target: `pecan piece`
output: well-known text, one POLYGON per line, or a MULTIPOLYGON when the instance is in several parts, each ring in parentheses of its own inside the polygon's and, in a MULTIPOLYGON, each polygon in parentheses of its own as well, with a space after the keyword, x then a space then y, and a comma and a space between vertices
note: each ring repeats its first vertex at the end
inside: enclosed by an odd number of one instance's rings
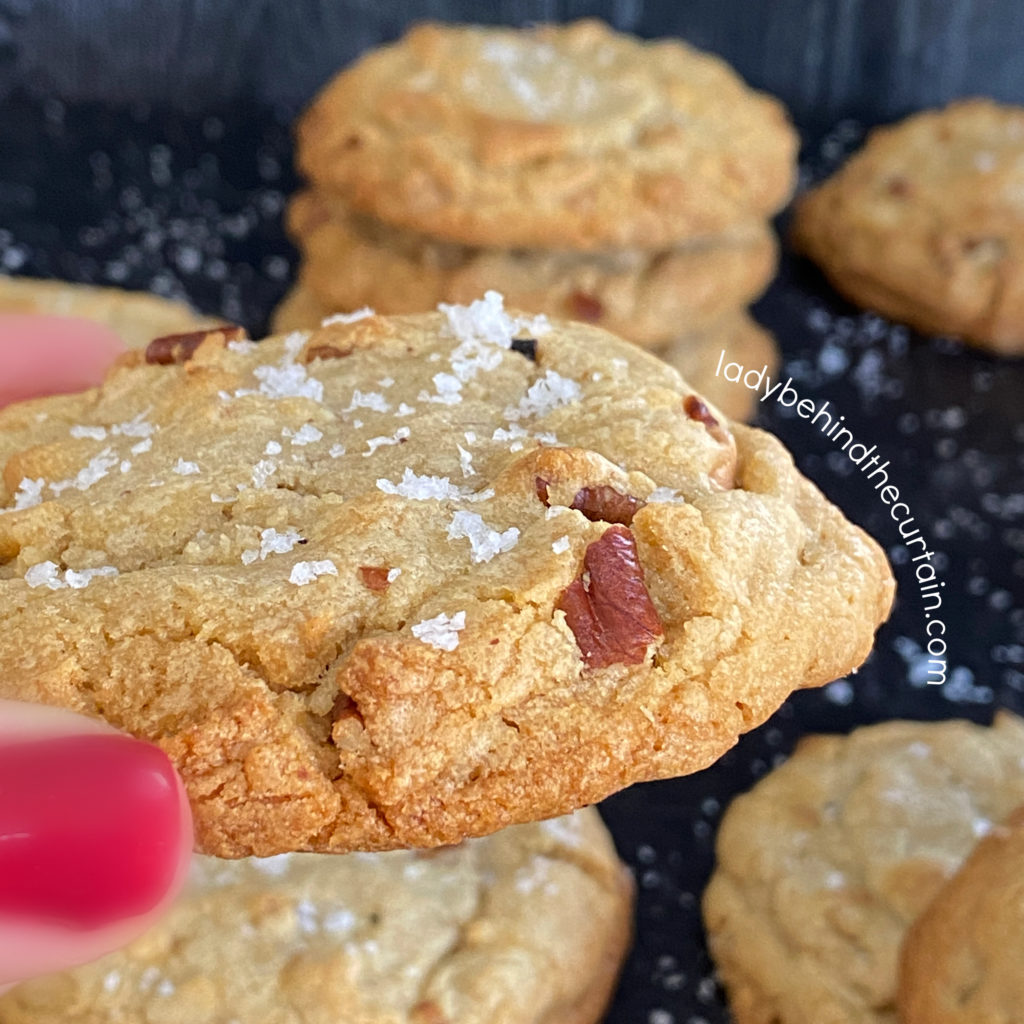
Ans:
POLYGON ((243 340, 247 337, 244 328, 234 325, 225 325, 221 327, 204 329, 196 331, 162 336, 151 341, 145 351, 145 363, 153 365, 181 365, 188 361, 202 342, 215 333, 222 335, 225 342, 243 340))
POLYGON ((389 569, 385 567, 373 566, 361 566, 358 571, 365 586, 372 591, 380 593, 386 591, 390 585, 388 577, 389 573, 389 569))
POLYGON ((714 439, 721 443, 728 443, 729 435, 709 409, 705 402, 698 395, 688 395, 683 403, 684 413, 691 419, 702 423, 714 439))
MULTIPOLYGON (((645 501, 628 494, 623 494, 610 485, 596 485, 582 487, 575 495, 569 507, 582 513, 589 521, 614 523, 629 526, 637 512, 646 505, 645 501)), ((535 482, 536 493, 545 506, 550 506, 548 491, 550 486, 549 481, 537 476, 535 482)))
POLYGON ((569 297, 569 306, 573 317, 579 320, 592 323, 597 322, 603 317, 604 307, 600 300, 589 294, 579 291, 574 291, 569 297))
POLYGON ((323 344, 325 345, 317 345, 307 349, 303 355, 303 362, 307 364, 315 360, 343 358, 352 354, 354 350, 351 346, 342 349, 332 345, 323 344))
POLYGON ((587 667, 600 668, 616 664, 639 664, 645 661, 649 646, 664 634, 661 622, 647 590, 633 535, 624 525, 614 525, 588 546, 584 558, 584 572, 565 589, 557 606, 564 613, 587 667))

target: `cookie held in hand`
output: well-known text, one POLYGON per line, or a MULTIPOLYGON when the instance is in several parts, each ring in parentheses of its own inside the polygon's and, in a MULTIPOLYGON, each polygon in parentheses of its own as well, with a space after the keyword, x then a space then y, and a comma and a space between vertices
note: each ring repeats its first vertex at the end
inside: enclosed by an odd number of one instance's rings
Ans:
POLYGON ((201 850, 224 856, 442 845, 589 804, 633 782, 696 772, 769 716, 793 689, 829 682, 863 661, 892 600, 893 581, 882 551, 802 478, 774 437, 727 422, 661 361, 595 328, 509 315, 496 293, 469 306, 409 317, 350 316, 256 345, 215 329, 196 343, 159 341, 114 369, 100 390, 25 403, 0 412, 0 695, 67 706, 161 745, 181 770, 193 807, 201 850))

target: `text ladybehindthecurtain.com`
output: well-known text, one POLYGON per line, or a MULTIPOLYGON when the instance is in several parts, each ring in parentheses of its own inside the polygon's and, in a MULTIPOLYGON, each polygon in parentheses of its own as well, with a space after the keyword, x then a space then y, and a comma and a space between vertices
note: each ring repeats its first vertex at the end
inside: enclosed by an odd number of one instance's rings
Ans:
POLYGON ((759 401, 764 402, 772 398, 784 408, 794 408, 798 416, 815 424, 830 441, 845 452, 851 461, 871 481, 894 521, 904 545, 909 549, 920 547, 920 552, 910 556, 925 613, 928 656, 926 683, 940 685, 946 681, 946 623, 935 614, 942 606, 941 588, 945 586, 932 563, 935 552, 928 549, 907 503, 901 499, 899 489, 889 482, 889 459, 879 464, 880 456, 876 453, 877 445, 868 446, 856 440, 850 430, 842 425, 845 417, 830 409, 830 401, 823 401, 819 407, 810 399, 801 399, 790 378, 784 383, 778 380, 773 384, 766 368, 748 369, 736 362, 726 362, 726 351, 722 350, 715 375, 761 394, 759 401))

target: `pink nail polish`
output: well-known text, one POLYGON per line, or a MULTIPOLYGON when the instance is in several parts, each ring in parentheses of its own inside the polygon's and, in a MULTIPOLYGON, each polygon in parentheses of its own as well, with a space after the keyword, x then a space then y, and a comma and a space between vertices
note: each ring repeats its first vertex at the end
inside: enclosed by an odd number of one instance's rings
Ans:
POLYGON ((0 744, 0 912, 82 929, 96 928, 152 910, 166 893, 176 876, 182 831, 181 799, 174 770, 165 754, 157 748, 125 736, 110 734, 88 734, 0 744))

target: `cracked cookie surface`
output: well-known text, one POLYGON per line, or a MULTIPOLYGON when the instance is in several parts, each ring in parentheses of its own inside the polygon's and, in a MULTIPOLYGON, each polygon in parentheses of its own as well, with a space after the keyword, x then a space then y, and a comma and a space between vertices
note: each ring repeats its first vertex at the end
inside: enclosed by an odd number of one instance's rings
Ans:
POLYGON ((185 360, 162 366, 129 356, 97 391, 18 404, 0 412, 0 695, 68 706, 160 744, 180 769, 193 807, 200 849, 221 855, 442 845, 592 803, 633 782, 698 771, 771 714, 793 689, 828 682, 864 660, 893 596, 892 576, 881 550, 802 478, 774 437, 729 423, 658 359, 595 328, 508 315, 494 292, 472 305, 412 317, 357 316, 254 344, 219 332, 150 345, 149 358, 185 360))
POLYGON ((213 322, 215 318, 200 316, 183 304, 151 294, 44 279, 7 277, 0 274, 0 313, 47 314, 88 319, 108 324, 129 347, 143 347, 156 336, 191 330, 213 322))
POLYGON ((873 131, 864 146, 834 176, 797 201, 792 233, 795 245, 818 263, 835 287, 853 301, 928 333, 960 335, 969 342, 1002 354, 1024 354, 1024 109, 987 100, 967 100, 915 115, 899 123, 873 131))
POLYGON ((397 43, 366 54, 327 85, 298 123, 297 160, 304 174, 320 187, 340 194, 357 209, 389 224, 467 245, 595 250, 626 247, 666 248, 692 237, 713 235, 737 223, 768 216, 784 204, 794 184, 797 137, 778 101, 748 88, 725 62, 677 40, 645 41, 615 32, 596 20, 522 30, 433 24, 419 25, 397 43))
POLYGON ((812 736, 800 742, 791 759, 733 802, 724 817, 717 841, 718 863, 703 900, 709 947, 728 992, 731 1013, 738 1024, 897 1024, 897 970, 900 945, 909 927, 993 823, 1001 821, 1024 799, 1024 720, 1002 711, 991 729, 963 721, 932 723, 896 721, 859 729, 848 736, 812 736))
POLYGON ((272 1024, 531 1024, 539 1019, 592 1024, 605 1009, 630 933, 631 881, 594 809, 570 816, 518 827, 424 855, 405 851, 337 857, 298 854, 230 861, 196 857, 187 889, 164 918, 130 946, 95 963, 29 983, 0 998, 0 1015, 6 1024, 272 1024))

